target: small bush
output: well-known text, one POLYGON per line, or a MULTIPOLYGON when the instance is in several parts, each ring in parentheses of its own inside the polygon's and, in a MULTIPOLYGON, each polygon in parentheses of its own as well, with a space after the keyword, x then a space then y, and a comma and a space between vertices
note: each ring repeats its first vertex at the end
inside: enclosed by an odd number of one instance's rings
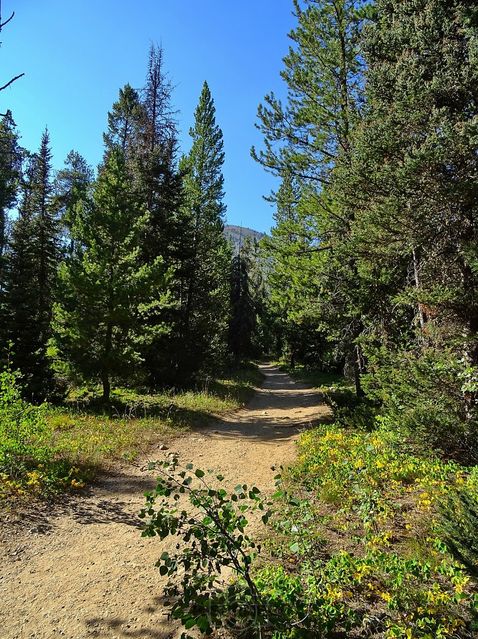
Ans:
POLYGON ((225 627, 231 630, 243 630, 250 627, 253 636, 260 636, 262 627, 267 625, 267 611, 251 573, 252 562, 261 549, 246 533, 248 513, 257 509, 262 511, 262 521, 267 521, 269 514, 257 488, 239 484, 231 494, 221 486, 225 478, 218 474, 214 479, 221 487, 215 488, 204 480, 205 473, 189 464, 183 469, 178 467, 176 459, 150 465, 151 469, 157 469, 160 475, 155 491, 146 496, 147 503, 140 516, 148 519, 142 534, 149 537, 158 535, 162 540, 171 535, 182 539, 182 543, 172 555, 164 551, 157 564, 160 574, 170 577, 164 592, 171 602, 171 616, 181 621, 185 630, 195 628, 208 635, 214 630, 225 627), (228 579, 228 570, 232 570, 234 578, 228 579), (183 496, 187 498, 188 504, 181 501, 183 496))
POLYGON ((49 450, 45 443, 51 436, 51 430, 45 420, 43 407, 34 406, 22 400, 17 374, 7 370, 0 373, 0 472, 14 479, 19 479, 24 476, 29 466, 34 462, 44 462, 48 457, 49 450))
POLYGON ((56 454, 52 446, 53 430, 46 418, 46 407, 31 405, 22 399, 17 373, 7 370, 0 373, 0 497, 9 497, 27 494, 44 494, 67 487, 81 487, 83 483, 80 470, 56 454))
POLYGON ((430 348, 421 352, 407 351, 398 352, 392 355, 379 352, 370 358, 369 372, 364 378, 364 387, 369 398, 379 403, 382 424, 387 428, 415 441, 421 447, 440 451, 448 457, 452 456, 466 463, 476 463, 478 459, 478 418, 476 403, 467 401, 468 396, 474 396, 476 371, 471 371, 452 351, 440 351, 430 348))
POLYGON ((441 510, 440 533, 447 547, 453 556, 466 567, 469 573, 476 579, 478 575, 478 486, 474 485, 473 481, 469 481, 463 487, 449 495, 441 510))

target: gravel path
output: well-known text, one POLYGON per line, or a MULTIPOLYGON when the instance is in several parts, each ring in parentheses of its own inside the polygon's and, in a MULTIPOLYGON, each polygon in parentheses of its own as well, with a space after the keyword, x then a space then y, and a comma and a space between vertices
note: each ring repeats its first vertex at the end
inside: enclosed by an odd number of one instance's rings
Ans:
MULTIPOLYGON (((141 470, 147 460, 141 460, 141 464, 118 467, 100 479, 90 491, 68 501, 51 513, 39 513, 32 518, 30 527, 5 540, 1 547, 2 559, 0 570, 0 639, 51 639, 62 636, 68 639, 100 638, 174 639, 179 636, 178 627, 168 622, 161 600, 162 580, 154 564, 168 542, 141 538, 138 513, 143 504, 143 493, 154 486, 154 478, 141 470)), ((257 485, 264 492, 273 491, 275 469, 292 461, 295 456, 295 441, 301 429, 328 414, 318 395, 303 385, 294 382, 277 368, 263 364, 264 384, 246 408, 171 442, 167 451, 151 450, 150 459, 161 459, 170 452, 178 452, 181 464, 192 462, 195 466, 220 472, 234 484, 241 482, 257 485)))

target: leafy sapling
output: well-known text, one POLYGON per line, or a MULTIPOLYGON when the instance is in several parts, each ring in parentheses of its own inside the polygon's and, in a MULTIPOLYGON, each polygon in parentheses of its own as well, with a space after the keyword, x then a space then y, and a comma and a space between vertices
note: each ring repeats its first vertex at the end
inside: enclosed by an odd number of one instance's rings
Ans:
MULTIPOLYGON (((258 488, 240 484, 230 493, 223 487, 224 477, 207 471, 216 487, 206 480, 206 473, 190 464, 180 467, 176 457, 166 461, 151 463, 148 468, 160 472, 155 490, 146 494, 146 504, 139 516, 146 520, 142 535, 148 537, 159 536, 162 540, 170 536, 178 538, 173 552, 164 551, 157 563, 161 575, 169 577, 164 593, 169 601, 171 618, 180 620, 185 629, 197 628, 201 633, 208 634, 222 627, 237 630, 248 628, 252 636, 263 637, 263 628, 270 625, 266 606, 252 576, 252 562, 261 551, 261 546, 251 539, 246 531, 251 513, 259 511, 262 521, 266 524, 270 516, 269 502, 264 501, 258 488)), ((181 636, 186 639, 187 632, 181 636)))

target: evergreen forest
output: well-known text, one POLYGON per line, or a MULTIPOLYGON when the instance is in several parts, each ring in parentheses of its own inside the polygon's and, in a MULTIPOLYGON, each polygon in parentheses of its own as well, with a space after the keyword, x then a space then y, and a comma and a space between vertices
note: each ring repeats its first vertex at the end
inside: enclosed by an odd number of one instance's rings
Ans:
MULTIPOLYGON (((260 239, 227 240, 224 176, 225 146, 212 91, 205 80, 195 109, 188 153, 180 148, 174 91, 162 46, 152 45, 145 60, 143 87, 122 86, 108 113, 100 166, 93 167, 73 147, 60 170, 54 170, 49 130, 38 131, 38 149, 24 149, 12 111, 0 115, 0 510, 22 521, 30 510, 83 494, 112 463, 134 461, 160 439, 166 452, 179 434, 196 447, 191 433, 245 405, 271 372, 313 390, 324 415, 294 430, 294 462, 262 460, 276 482, 272 489, 237 471, 241 483, 230 491, 227 474, 194 457, 194 465, 172 454, 148 467, 159 478, 141 513, 143 537, 180 538, 178 545, 156 555, 170 614, 184 632, 258 639, 366 638, 383 639, 471 639, 478 634, 478 6, 473 0, 290 0, 295 23, 282 64, 283 96, 268 93, 268 77, 255 123, 263 142, 250 150, 252 159, 276 178, 278 188, 267 197, 274 210, 274 227, 260 239), (188 497, 194 511, 178 507, 188 497)), ((247 445, 261 447, 260 435, 247 445)))

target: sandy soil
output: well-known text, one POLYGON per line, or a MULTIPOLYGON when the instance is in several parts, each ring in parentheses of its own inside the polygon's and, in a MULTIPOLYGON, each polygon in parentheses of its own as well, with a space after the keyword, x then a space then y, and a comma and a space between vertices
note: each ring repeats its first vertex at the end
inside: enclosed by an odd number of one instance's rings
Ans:
MULTIPOLYGON (((169 623, 161 602, 162 580, 154 564, 168 542, 142 538, 137 514, 144 503, 143 493, 154 486, 154 477, 142 470, 148 460, 144 459, 135 465, 117 467, 101 478, 89 492, 68 500, 63 506, 31 516, 31 525, 18 530, 15 536, 5 535, 1 546, 0 585, 0 635, 1 639, 106 638, 166 639, 179 637, 177 625, 169 623)), ((160 451, 161 442, 149 453, 149 459, 161 459, 171 452, 178 453, 181 464, 191 462, 198 467, 219 471, 234 483, 254 484, 267 493, 274 489, 274 477, 279 466, 289 464, 295 457, 295 441, 300 431, 314 421, 327 416, 327 409, 313 391, 292 381, 288 376, 272 366, 260 367, 265 376, 264 384, 246 408, 169 443, 167 451, 160 451)))

